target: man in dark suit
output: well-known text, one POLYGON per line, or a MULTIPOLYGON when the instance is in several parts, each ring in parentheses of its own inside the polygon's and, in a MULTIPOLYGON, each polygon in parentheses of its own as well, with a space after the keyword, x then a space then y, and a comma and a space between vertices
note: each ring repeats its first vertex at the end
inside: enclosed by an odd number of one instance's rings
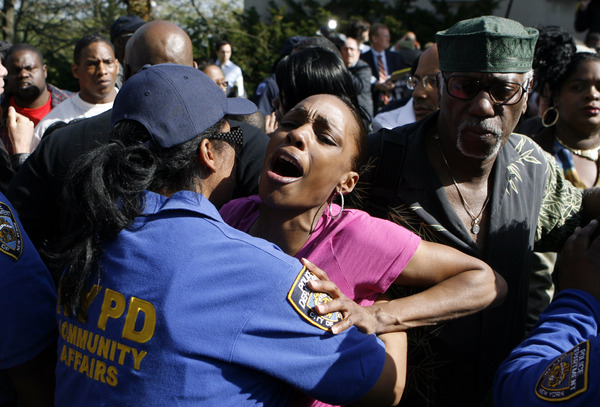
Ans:
POLYGON ((396 71, 406 68, 410 68, 410 65, 405 62, 400 54, 389 51, 390 43, 390 33, 388 27, 380 23, 374 23, 370 29, 369 34, 371 50, 362 54, 361 57, 371 67, 372 76, 371 81, 375 113, 383 106, 389 103, 394 96, 393 90, 395 86, 394 82, 390 80, 391 75, 396 71))

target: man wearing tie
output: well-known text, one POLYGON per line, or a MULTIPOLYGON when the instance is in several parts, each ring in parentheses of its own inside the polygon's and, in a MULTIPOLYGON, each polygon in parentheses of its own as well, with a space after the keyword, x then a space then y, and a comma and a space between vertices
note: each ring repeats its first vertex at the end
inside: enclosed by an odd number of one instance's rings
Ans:
POLYGON ((409 67, 404 61, 401 55, 388 50, 390 43, 390 32, 386 25, 379 23, 375 23, 370 27, 369 36, 371 50, 361 55, 361 59, 368 63, 371 68, 372 75, 371 82, 375 112, 383 106, 389 103, 393 96, 392 91, 395 85, 389 79, 392 73, 398 70, 409 67))

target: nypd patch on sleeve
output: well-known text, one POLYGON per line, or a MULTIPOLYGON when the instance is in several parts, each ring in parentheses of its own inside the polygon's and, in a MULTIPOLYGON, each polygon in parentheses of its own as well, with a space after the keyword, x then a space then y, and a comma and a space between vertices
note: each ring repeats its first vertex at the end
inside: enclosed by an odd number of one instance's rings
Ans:
POLYGON ((328 294, 312 291, 306 286, 308 282, 318 278, 311 272, 303 267, 294 282, 288 294, 288 300, 297 312, 310 323, 319 328, 327 331, 335 324, 343 320, 341 312, 336 312, 323 315, 318 314, 314 309, 318 304, 329 302, 332 300, 328 294))
POLYGON ((588 386, 589 351, 590 345, 588 340, 579 344, 569 351, 559 356, 542 374, 537 383, 535 391, 537 396, 541 399, 548 401, 564 401, 572 398, 586 391, 588 386))
POLYGON ((18 223, 17 223, 10 207, 3 202, 0 202, 0 253, 4 253, 15 260, 18 260, 22 252, 22 238, 18 223))

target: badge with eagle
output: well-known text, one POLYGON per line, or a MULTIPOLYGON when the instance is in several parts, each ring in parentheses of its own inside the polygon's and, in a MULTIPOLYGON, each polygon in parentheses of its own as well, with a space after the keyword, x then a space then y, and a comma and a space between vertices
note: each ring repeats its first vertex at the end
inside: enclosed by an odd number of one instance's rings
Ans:
POLYGON ((15 261, 18 260, 22 253, 22 245, 23 245, 21 232, 10 207, 3 202, 0 202, 0 251, 14 259, 15 261))
POLYGON ((589 340, 579 344, 569 351, 561 355, 552 362, 544 371, 538 380, 536 385, 535 392, 538 398, 548 401, 563 401, 568 400, 588 390, 589 353, 590 347, 589 340))

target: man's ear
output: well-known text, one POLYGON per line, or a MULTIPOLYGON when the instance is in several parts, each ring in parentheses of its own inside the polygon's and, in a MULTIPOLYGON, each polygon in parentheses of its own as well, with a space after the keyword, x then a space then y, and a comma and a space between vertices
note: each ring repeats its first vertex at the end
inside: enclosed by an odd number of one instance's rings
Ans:
POLYGON ((200 162, 211 172, 215 173, 217 168, 216 161, 217 157, 217 153, 211 141, 205 138, 201 142, 200 146, 198 150, 198 157, 200 162))
POLYGON ((77 64, 73 63, 72 66, 72 72, 73 76, 77 79, 79 79, 79 76, 77 72, 78 66, 77 64))
POLYGON ((338 184, 338 190, 343 194, 347 194, 352 192, 357 183, 359 178, 359 174, 354 171, 348 171, 341 179, 338 184))

